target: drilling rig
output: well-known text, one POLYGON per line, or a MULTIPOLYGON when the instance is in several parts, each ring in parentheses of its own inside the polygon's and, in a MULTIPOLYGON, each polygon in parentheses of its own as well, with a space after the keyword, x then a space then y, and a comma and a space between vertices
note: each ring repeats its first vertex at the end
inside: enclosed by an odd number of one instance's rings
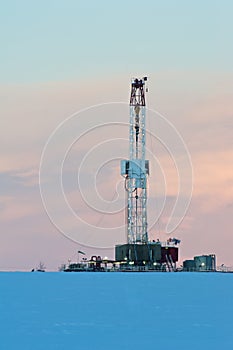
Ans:
POLYGON ((145 118, 145 83, 147 80, 146 76, 142 79, 133 79, 131 84, 130 109, 129 144, 130 142, 129 151, 129 160, 121 160, 121 175, 125 177, 125 187, 127 194, 127 244, 148 244, 147 223, 147 177, 149 174, 149 161, 145 159, 145 145, 146 141, 145 118))
POLYGON ((153 252, 149 249, 147 215, 147 178, 149 174, 149 161, 145 159, 146 148, 146 101, 145 97, 147 76, 140 79, 136 78, 131 80, 130 107, 129 136, 129 160, 121 160, 121 174, 125 180, 125 187, 127 200, 126 219, 127 243, 125 244, 116 246, 116 260, 124 260, 139 265, 145 262, 153 261, 153 252))
POLYGON ((126 225, 127 243, 115 246, 115 260, 124 264, 139 266, 155 269, 157 265, 160 270, 165 264, 169 269, 174 270, 175 264, 178 259, 178 248, 172 245, 167 243, 163 245, 158 241, 149 241, 148 234, 147 211, 147 181, 149 174, 149 161, 145 159, 146 151, 146 102, 145 95, 147 91, 146 85, 147 77, 140 78, 133 78, 131 82, 130 105, 129 136, 129 160, 121 160, 121 175, 124 177, 127 202, 126 211, 126 225))

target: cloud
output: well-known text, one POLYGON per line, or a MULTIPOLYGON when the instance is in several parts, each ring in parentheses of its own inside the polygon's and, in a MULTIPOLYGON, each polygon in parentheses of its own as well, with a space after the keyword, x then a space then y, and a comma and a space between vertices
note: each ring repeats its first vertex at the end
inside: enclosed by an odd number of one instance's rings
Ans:
POLYGON ((17 220, 21 218, 25 218, 26 220, 35 214, 40 213, 42 212, 42 208, 40 204, 36 203, 35 199, 36 198, 31 196, 27 198, 18 196, 11 197, 1 196, 0 199, 0 204, 1 208, 0 215, 0 221, 3 222, 7 221, 10 222, 17 220))
POLYGON ((232 166, 233 152, 232 150, 227 150, 225 151, 216 152, 200 153, 193 157, 194 171, 195 175, 194 192, 194 197, 202 198, 201 208, 205 211, 211 211, 217 208, 223 208, 233 202, 233 170, 232 166))
POLYGON ((0 201, 0 221, 12 221, 23 217, 27 218, 36 213, 41 212, 42 208, 39 198, 38 176, 38 172, 36 168, 28 168, 24 169, 4 172, 0 173, 1 192, 0 201))

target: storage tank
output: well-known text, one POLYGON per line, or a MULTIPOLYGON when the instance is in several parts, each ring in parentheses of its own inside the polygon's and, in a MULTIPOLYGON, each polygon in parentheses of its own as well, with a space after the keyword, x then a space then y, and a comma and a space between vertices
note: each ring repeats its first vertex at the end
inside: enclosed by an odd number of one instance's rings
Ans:
POLYGON ((192 272, 196 270, 195 261, 193 260, 185 260, 183 263, 183 270, 186 271, 192 271, 192 272))
POLYGON ((198 256, 194 257, 195 264, 197 272, 198 271, 215 271, 216 269, 216 259, 214 254, 210 254, 212 255, 206 255, 198 256))

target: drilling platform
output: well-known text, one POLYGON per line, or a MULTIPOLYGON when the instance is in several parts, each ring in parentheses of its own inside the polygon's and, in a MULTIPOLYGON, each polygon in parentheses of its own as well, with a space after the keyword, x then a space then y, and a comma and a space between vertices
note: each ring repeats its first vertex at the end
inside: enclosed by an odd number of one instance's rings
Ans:
MULTIPOLYGON (((142 79, 135 78, 131 81, 130 104, 129 137, 129 159, 125 160, 121 160, 121 174, 124 178, 127 203, 126 208, 126 233, 127 237, 126 242, 115 246, 115 259, 111 260, 106 257, 103 258, 99 255, 94 255, 90 259, 84 258, 79 263, 79 254, 86 255, 83 251, 78 251, 78 263, 63 264, 58 270, 68 272, 140 272, 171 271, 216 272, 216 258, 215 254, 196 256, 191 260, 185 260, 182 267, 177 269, 176 264, 178 261, 178 253, 180 240, 176 238, 170 238, 163 242, 158 239, 156 240, 149 240, 147 214, 147 186, 149 174, 149 160, 146 160, 146 100, 145 95, 147 91, 146 85, 147 77, 140 78, 142 79)), ((224 270, 222 265, 221 272, 233 272, 224 270)))

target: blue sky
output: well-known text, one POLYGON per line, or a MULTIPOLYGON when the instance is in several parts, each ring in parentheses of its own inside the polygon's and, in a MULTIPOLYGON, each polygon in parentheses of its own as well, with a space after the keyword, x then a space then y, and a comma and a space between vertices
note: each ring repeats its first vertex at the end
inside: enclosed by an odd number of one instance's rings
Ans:
POLYGON ((0 34, 1 46, 1 81, 9 84, 74 79, 95 76, 106 76, 110 74, 129 73, 134 71, 168 70, 172 67, 177 70, 185 69, 200 70, 232 70, 233 51, 232 40, 232 19, 233 5, 232 1, 187 1, 183 0, 171 1, 121 1, 115 2, 103 0, 97 1, 77 1, 73 0, 65 1, 24 1, 12 1, 2 1, 0 18, 1 28, 0 34))

